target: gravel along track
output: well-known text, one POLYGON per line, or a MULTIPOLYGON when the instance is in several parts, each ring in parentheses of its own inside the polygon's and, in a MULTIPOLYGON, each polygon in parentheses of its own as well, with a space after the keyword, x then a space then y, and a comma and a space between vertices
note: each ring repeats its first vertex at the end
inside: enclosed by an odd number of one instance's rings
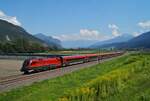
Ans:
MULTIPOLYGON (((7 77, 4 78, 0 80, 0 92, 4 91, 8 91, 14 88, 21 87, 19 86, 24 86, 32 84, 34 82, 39 82, 46 79, 49 79, 64 75, 65 74, 72 72, 76 70, 83 69, 81 68, 86 68, 90 67, 99 63, 100 62, 98 61, 92 61, 94 62, 89 62, 81 64, 69 66, 65 67, 52 70, 48 71, 46 71, 35 73, 28 75, 26 75, 20 74, 7 77)), ((103 62, 112 59, 110 58, 108 59, 104 59, 100 61, 101 62, 103 62)))
POLYGON ((21 74, 20 69, 23 63, 23 60, 8 59, 7 59, 0 59, 0 80, 4 78, 9 76, 21 74))

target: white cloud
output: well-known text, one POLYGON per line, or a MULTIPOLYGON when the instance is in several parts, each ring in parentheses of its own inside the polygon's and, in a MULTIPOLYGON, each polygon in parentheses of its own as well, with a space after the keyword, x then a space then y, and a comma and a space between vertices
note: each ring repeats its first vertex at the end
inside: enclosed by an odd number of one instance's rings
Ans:
POLYGON ((0 19, 7 21, 10 23, 14 24, 15 25, 21 26, 21 24, 17 19, 15 16, 9 16, 5 14, 5 13, 0 10, 0 19))
POLYGON ((144 33, 149 31, 150 29, 150 20, 146 20, 148 21, 139 22, 137 25, 141 28, 139 31, 135 32, 132 33, 133 37, 134 35, 135 37, 140 35, 144 33))
POLYGON ((0 9, 0 17, 2 16, 6 16, 5 15, 0 9))
POLYGON ((85 40, 99 40, 100 41, 105 40, 111 38, 110 36, 107 36, 103 34, 99 33, 100 32, 96 30, 82 29, 81 29, 79 33, 75 34, 64 34, 56 36, 52 36, 62 41, 70 41, 85 40))
POLYGON ((102 37, 98 31, 96 30, 91 30, 85 29, 81 29, 80 32, 80 37, 85 39, 92 40, 94 39, 98 39, 102 37))
POLYGON ((139 21, 138 26, 144 29, 150 29, 150 20, 146 21, 140 22, 139 21))
POLYGON ((116 37, 116 36, 120 36, 121 34, 119 31, 119 27, 117 25, 113 24, 109 24, 108 27, 109 28, 112 30, 112 35, 116 37))

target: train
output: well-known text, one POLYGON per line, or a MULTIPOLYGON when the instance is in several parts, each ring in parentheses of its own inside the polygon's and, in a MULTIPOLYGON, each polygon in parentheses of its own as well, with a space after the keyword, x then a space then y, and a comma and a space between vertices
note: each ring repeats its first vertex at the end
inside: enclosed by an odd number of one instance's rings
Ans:
POLYGON ((82 63, 84 63, 92 61, 101 61, 99 60, 110 58, 116 56, 122 55, 125 52, 111 52, 111 53, 95 54, 90 54, 80 55, 64 56, 49 57, 41 58, 31 58, 24 60, 23 64, 20 71, 23 72, 25 73, 23 74, 27 74, 31 71, 40 72, 38 71, 48 70, 60 68, 68 66, 77 64, 82 63))

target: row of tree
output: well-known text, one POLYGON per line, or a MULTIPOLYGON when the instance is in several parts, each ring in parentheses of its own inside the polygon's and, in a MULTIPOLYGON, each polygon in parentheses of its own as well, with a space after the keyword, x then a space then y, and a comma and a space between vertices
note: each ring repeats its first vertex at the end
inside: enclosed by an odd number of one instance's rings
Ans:
POLYGON ((47 46, 45 46, 37 42, 30 42, 25 39, 18 39, 14 41, 0 42, 0 53, 28 53, 39 52, 43 52, 51 50, 53 50, 55 49, 51 47, 51 48, 47 46))

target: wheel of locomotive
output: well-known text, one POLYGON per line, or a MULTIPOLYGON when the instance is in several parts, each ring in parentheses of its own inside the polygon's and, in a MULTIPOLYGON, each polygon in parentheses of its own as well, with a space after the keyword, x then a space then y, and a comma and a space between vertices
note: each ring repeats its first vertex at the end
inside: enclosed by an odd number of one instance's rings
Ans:
POLYGON ((83 63, 89 62, 88 61, 88 59, 83 59, 83 63))
POLYGON ((48 70, 51 70, 51 65, 49 65, 48 68, 48 70))
POLYGON ((69 66, 69 63, 63 63, 63 67, 69 66))
POLYGON ((27 70, 23 72, 25 73, 23 74, 29 74, 29 71, 27 70))
POLYGON ((35 73, 40 72, 40 70, 35 69, 34 71, 35 73))
POLYGON ((55 65, 50 65, 49 68, 51 70, 56 69, 57 66, 55 65))

